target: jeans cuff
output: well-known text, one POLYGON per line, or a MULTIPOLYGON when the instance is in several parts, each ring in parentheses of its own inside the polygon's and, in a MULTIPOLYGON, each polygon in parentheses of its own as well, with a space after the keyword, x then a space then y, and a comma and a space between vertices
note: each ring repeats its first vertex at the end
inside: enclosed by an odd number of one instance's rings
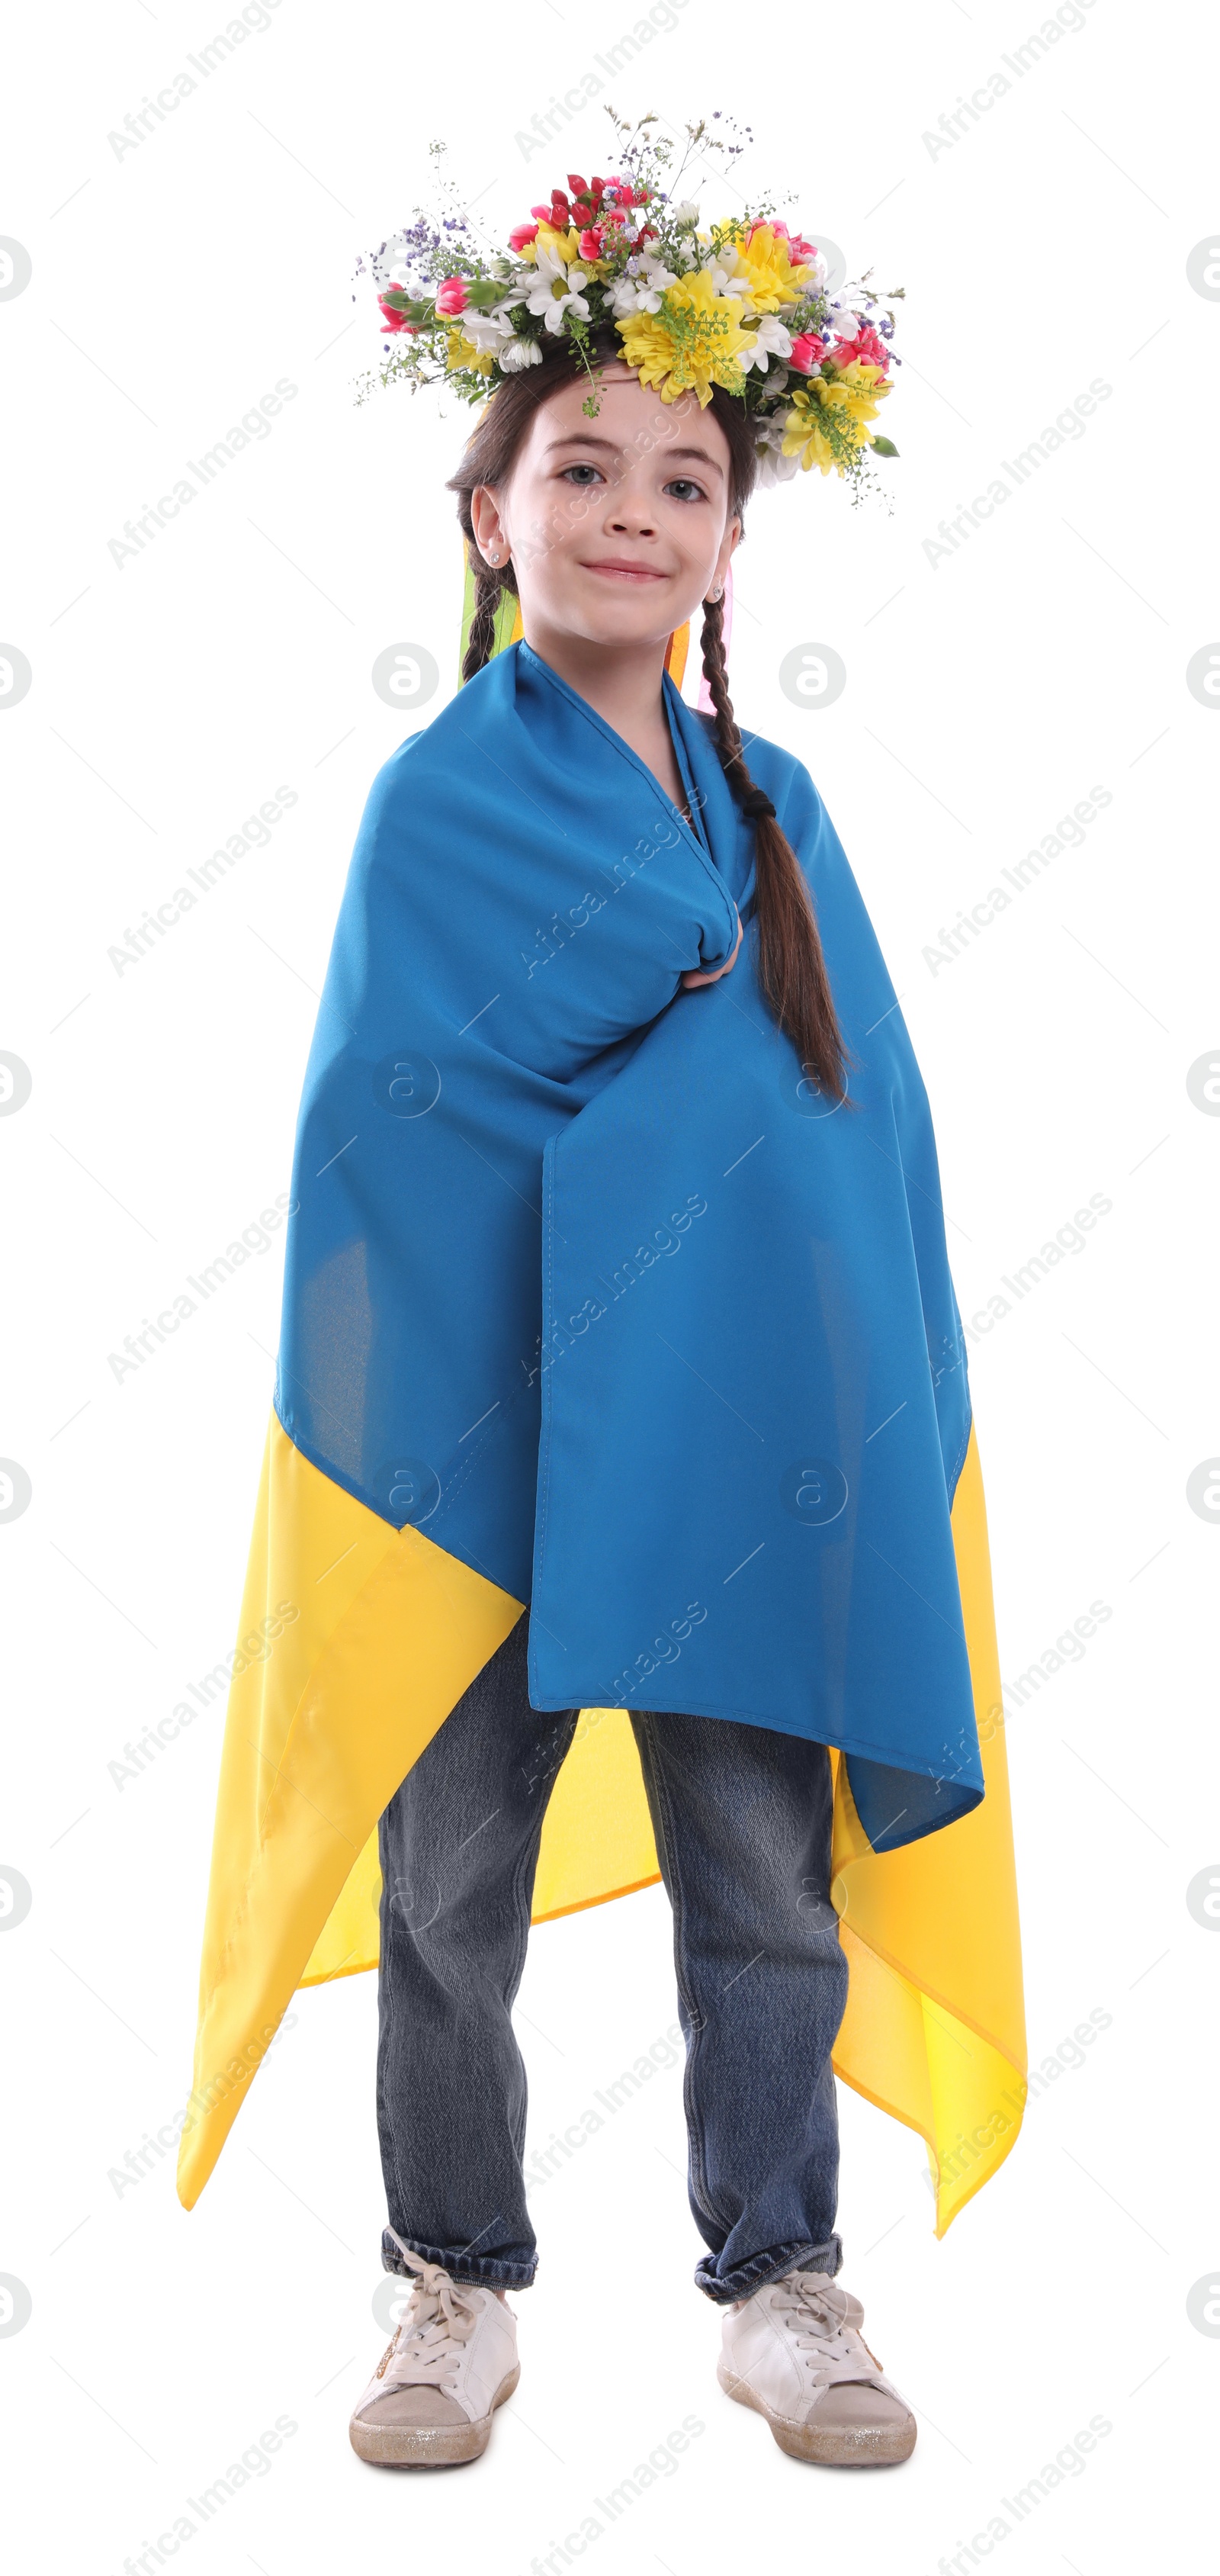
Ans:
MULTIPOLYGON (((420 2259, 443 2268, 458 2285, 520 2290, 532 2285, 537 2267, 537 2256, 523 2263, 479 2256, 460 2249, 440 2249, 411 2237, 407 2231, 400 2231, 403 2243, 420 2259)), ((412 2278, 388 2229, 382 2237, 382 2261, 385 2271, 412 2278)))
POLYGON ((715 2304, 730 2305, 736 2300, 749 2298, 756 2290, 796 2269, 822 2272, 832 2277, 842 2268, 842 2240, 836 2232, 820 2246, 800 2241, 773 2247, 724 2272, 717 2271, 718 2258, 709 2254, 701 2259, 694 2274, 696 2284, 715 2304))

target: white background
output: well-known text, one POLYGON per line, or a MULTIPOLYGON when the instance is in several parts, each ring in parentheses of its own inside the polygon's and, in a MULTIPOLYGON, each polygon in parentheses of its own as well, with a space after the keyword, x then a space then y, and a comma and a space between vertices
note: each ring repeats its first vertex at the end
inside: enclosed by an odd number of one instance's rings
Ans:
MULTIPOLYGON (((528 2570, 689 2414, 705 2430, 593 2547, 600 2569, 834 2565, 931 2573, 999 2516, 1006 2569, 1143 2567, 1220 2364, 1185 2303, 1220 2255, 1201 2095, 1219 1950, 1185 1890, 1220 1854, 1201 1611, 1220 1540, 1185 1492, 1220 1437, 1211 1364, 1214 1256, 1204 1239, 1220 1125, 1187 1094, 1187 1069, 1218 1048, 1210 777, 1220 709, 1187 689, 1187 662, 1220 635, 1211 498, 1219 305, 1186 276, 1218 213, 1203 18, 1100 0, 955 143, 923 140, 1041 21, 1012 0, 757 13, 692 0, 607 93, 621 112, 735 110, 757 138, 735 184, 796 191, 791 220, 907 292, 889 517, 814 476, 756 501, 738 573, 732 685, 743 720, 808 760, 862 882, 933 1098, 958 1299, 968 1317, 1096 1192, 1113 1203, 1091 1236, 970 1347, 1005 1678, 1025 1671, 1096 1598, 1113 1612, 1086 1649, 1009 1709, 1032 2055, 1038 2064, 1095 2008, 1111 2023, 1034 2104, 1010 2163, 937 2245, 919 2140, 844 2093, 844 2277, 921 2425, 910 2466, 857 2481, 792 2464, 714 2382, 719 2318, 694 2290, 678 2072, 664 2072, 535 2197, 543 2269, 520 2309, 524 2375, 485 2460, 456 2481, 374 2473, 349 2452, 346 2416, 382 2348, 372 1978, 301 1996, 196 2212, 178 2209, 169 2155, 121 2193, 110 2175, 185 2099, 221 1718, 216 1709, 121 1787, 108 1770, 233 1638, 277 1339, 279 1238, 121 1383, 107 1359, 287 1186, 297 1096, 344 872, 368 784, 405 727, 369 684, 376 654, 411 640, 454 682, 461 561, 447 494, 463 415, 398 391, 355 408, 352 382, 380 345, 352 268, 420 199, 432 134, 497 236, 568 171, 615 166, 599 103, 528 161, 514 137, 633 23, 630 10, 419 11, 289 0, 134 150, 107 141, 226 21, 193 0, 21 14, 8 33, 5 232, 31 253, 31 284, 2 305, 9 534, 0 630, 33 669, 29 694, 0 708, 10 862, 1 1044, 31 1068, 31 1099, 1 1123, 9 1229, 2 1450, 32 1479, 30 1508, 0 1529, 14 1655, 2 1861, 31 1885, 30 1913, 1 1931, 7 2104, 0 2270, 28 2287, 29 2323, 0 2339, 0 2383, 15 2453, 5 2517, 18 2564, 117 2576, 281 2414, 298 2430, 183 2548, 192 2567, 279 2575, 415 2561, 528 2570), (284 782, 299 798, 271 837, 125 974, 106 952, 284 782), (107 543, 283 377, 299 389, 271 430, 120 570, 107 543), (1109 809, 957 961, 933 974, 922 951, 1098 783, 1109 809), (933 566, 923 542, 1098 377, 1113 393, 994 517, 933 566), (783 654, 817 641, 843 656, 849 685, 833 707, 795 707, 777 685, 783 654), (1001 2505, 1097 2415, 1113 2430, 1020 2521, 1001 2505)), ((674 2021, 667 1910, 659 1890, 540 1931, 521 1994, 535 2141, 545 2142, 674 2021)))

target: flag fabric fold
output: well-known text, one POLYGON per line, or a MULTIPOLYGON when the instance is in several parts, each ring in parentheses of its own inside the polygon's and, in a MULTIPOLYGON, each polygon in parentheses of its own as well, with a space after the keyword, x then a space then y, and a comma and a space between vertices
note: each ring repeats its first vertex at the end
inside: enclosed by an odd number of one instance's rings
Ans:
POLYGON ((583 1712, 547 1814, 533 1903, 540 1920, 652 1883, 659 1873, 627 1709, 688 1710, 825 1741, 836 1753, 835 1899, 852 1975, 837 2070, 929 2142, 941 2229, 1013 2144, 1024 2090, 1019 1945, 983 1492, 927 1096, 880 951, 838 837, 804 768, 782 749, 752 739, 749 762, 807 871, 850 1062, 849 1102, 831 1105, 776 1028, 758 986, 752 916, 753 838, 726 785, 707 721, 664 684, 689 821, 626 744, 523 643, 503 640, 495 659, 374 782, 344 898, 301 1104, 277 1381, 222 1757, 194 2083, 181 2149, 180 2194, 193 2204, 296 1987, 375 1965, 378 1943, 377 1818, 414 1761, 528 1604, 533 1704, 583 1712), (746 932, 733 972, 696 991, 679 979, 731 956, 741 915, 746 932))

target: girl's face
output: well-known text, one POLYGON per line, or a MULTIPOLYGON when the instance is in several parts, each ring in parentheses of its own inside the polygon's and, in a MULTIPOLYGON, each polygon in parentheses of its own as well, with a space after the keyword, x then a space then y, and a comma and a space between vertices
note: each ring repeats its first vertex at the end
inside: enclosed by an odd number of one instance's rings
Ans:
POLYGON ((539 406, 508 479, 500 488, 480 487, 472 497, 473 525, 481 553, 504 562, 511 551, 527 638, 563 633, 597 645, 644 648, 663 642, 720 586, 741 530, 731 511, 730 448, 716 420, 690 394, 666 405, 629 370, 614 363, 598 373, 598 414, 591 420, 582 409, 590 384, 583 372, 539 406))

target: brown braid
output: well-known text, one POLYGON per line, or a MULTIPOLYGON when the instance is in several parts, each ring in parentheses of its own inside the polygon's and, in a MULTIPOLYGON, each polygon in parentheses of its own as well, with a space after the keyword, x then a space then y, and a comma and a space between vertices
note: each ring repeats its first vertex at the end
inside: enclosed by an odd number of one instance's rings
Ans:
POLYGON ((839 1026, 811 896, 803 870, 775 816, 774 808, 750 777, 728 688, 723 641, 723 602, 719 599, 705 601, 701 644, 703 667, 715 711, 714 742, 727 780, 739 805, 754 818, 759 981, 778 1025, 791 1038, 805 1069, 835 1102, 845 1100, 847 1052, 839 1026))
POLYGON ((475 582, 475 607, 461 670, 462 682, 470 681, 492 658, 495 636, 495 621, 503 592, 509 588, 515 593, 516 583, 511 577, 511 565, 500 568, 490 566, 482 556, 471 537, 467 550, 475 582))

